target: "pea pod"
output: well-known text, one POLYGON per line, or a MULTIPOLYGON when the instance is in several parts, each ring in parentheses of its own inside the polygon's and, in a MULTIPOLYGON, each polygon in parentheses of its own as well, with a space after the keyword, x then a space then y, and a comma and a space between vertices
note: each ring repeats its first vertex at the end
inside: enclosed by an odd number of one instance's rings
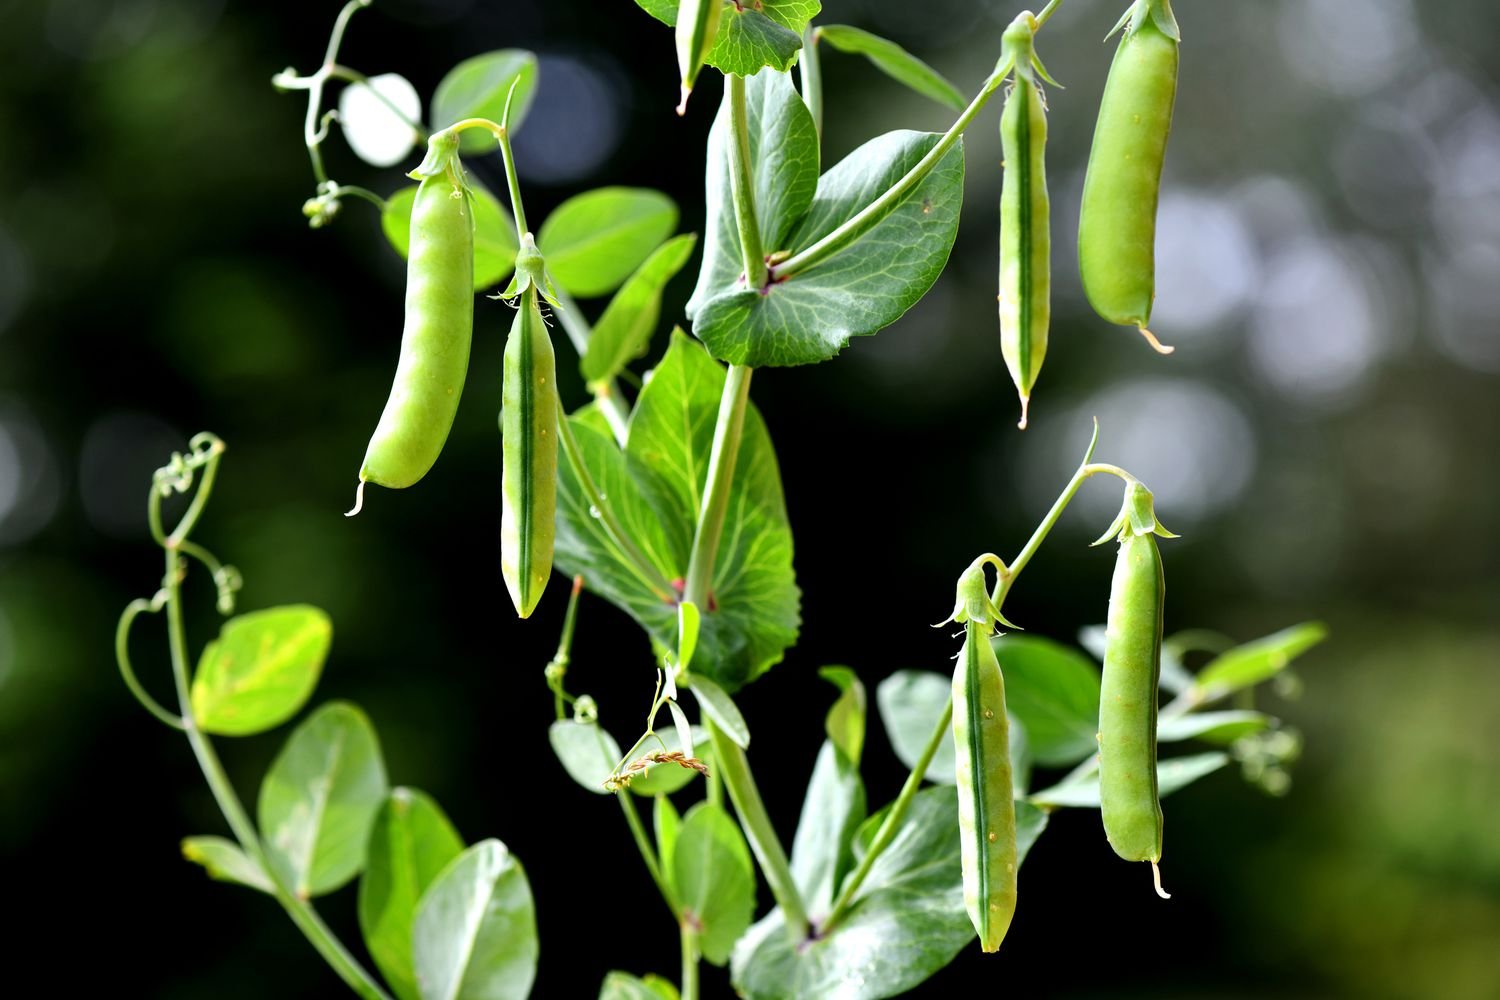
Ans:
POLYGON ((1038 73, 1048 80, 1032 46, 1037 23, 1029 11, 1014 20, 1003 35, 1004 58, 1014 61, 1015 81, 1007 97, 1000 124, 1004 166, 1001 201, 999 307, 1002 353, 1021 400, 1020 429, 1027 426, 1030 395, 1046 352, 1050 315, 1050 207, 1045 168, 1047 125, 1044 99, 1037 78, 1038 73))
POLYGON ((678 115, 684 115, 689 97, 703 63, 714 44, 724 7, 724 0, 681 0, 677 14, 676 29, 677 54, 681 76, 681 96, 677 111, 678 115))
POLYGON ((1120 23, 1126 25, 1107 78, 1085 178, 1079 226, 1079 262, 1083 287, 1090 304, 1102 318, 1114 324, 1136 326, 1156 351, 1170 353, 1147 329, 1154 301, 1155 233, 1160 181, 1177 87, 1180 34, 1168 0, 1136 0, 1120 23))
POLYGON ((1156 760, 1158 700, 1164 592, 1164 575, 1155 536, 1174 537, 1155 518, 1151 493, 1137 481, 1128 484, 1122 513, 1096 545, 1115 536, 1119 541, 1107 620, 1098 735, 1101 808, 1106 837, 1117 854, 1126 860, 1151 862, 1157 891, 1165 898, 1157 865, 1162 855, 1163 819, 1159 801, 1156 760))
POLYGON ((517 260, 517 312, 505 347, 503 363, 501 563, 504 580, 518 614, 524 619, 532 613, 551 575, 555 530, 559 400, 556 382, 554 351, 538 302, 546 287, 541 257, 530 234, 525 234, 517 260))
POLYGON ((405 488, 419 481, 431 469, 451 429, 468 367, 473 321, 473 263, 474 231, 472 201, 457 156, 457 135, 439 133, 433 137, 427 158, 414 174, 422 176, 411 214, 404 327, 399 360, 391 392, 369 445, 360 472, 360 492, 353 514, 361 508, 364 483, 371 482, 390 488, 405 488))
POLYGON ((954 618, 965 623, 965 642, 958 659, 952 683, 955 772, 958 795, 964 903, 984 952, 998 951, 1012 920, 1016 904, 1017 868, 1016 825, 1004 681, 990 638, 1001 616, 985 594, 983 565, 992 561, 1003 574, 1003 564, 993 555, 976 560, 960 581, 954 618))

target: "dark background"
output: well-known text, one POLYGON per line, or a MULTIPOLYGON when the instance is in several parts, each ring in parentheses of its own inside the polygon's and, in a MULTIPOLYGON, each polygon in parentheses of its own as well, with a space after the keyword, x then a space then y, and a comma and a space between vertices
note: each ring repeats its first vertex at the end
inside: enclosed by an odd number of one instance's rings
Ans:
MULTIPOLYGON (((1166 544, 1170 629, 1203 625, 1246 639, 1310 617, 1328 621, 1334 638, 1300 663, 1301 700, 1267 703, 1306 736, 1290 796, 1273 800, 1226 770, 1168 802, 1167 905, 1105 847, 1093 813, 1060 814, 1025 868, 1018 920, 998 958, 969 950, 918 995, 970 986, 1028 996, 1494 997, 1500 994, 1500 706, 1495 455, 1500 401, 1500 122, 1495 57, 1500 8, 1484 0, 1181 1, 1183 79, 1161 213, 1157 332, 1179 352, 1165 359, 1086 312, 1071 262, 1076 195, 1120 1, 1068 0, 1039 41, 1053 76, 1050 163, 1057 240, 1054 338, 1025 435, 995 341, 997 111, 970 130, 965 219, 948 273, 908 317, 829 365, 758 373, 752 391, 778 445, 804 595, 802 642, 740 701, 757 735, 752 761, 784 840, 789 842, 830 694, 815 667, 847 662, 871 685, 898 668, 944 669, 952 644, 935 630, 958 570, 983 548, 1013 554, 1077 461, 1093 414, 1104 426, 1098 456, 1140 474, 1182 540, 1166 544)), ((352 201, 332 228, 310 232, 298 211, 314 187, 300 139, 303 103, 268 86, 282 66, 315 69, 338 4, 179 0, 0 2, 0 825, 13 969, 70 996, 322 997, 341 988, 274 905, 181 862, 179 837, 224 830, 185 745, 130 701, 110 660, 117 610, 158 587, 159 557, 144 531, 149 473, 199 428, 216 430, 231 446, 201 538, 245 573, 242 609, 309 600, 332 613, 337 641, 318 696, 357 699, 377 722, 393 780, 432 791, 470 841, 498 835, 525 860, 540 907, 540 997, 591 997, 607 968, 675 974, 677 938, 632 850, 617 808, 573 786, 550 756, 543 677, 565 601, 560 580, 530 622, 516 622, 498 577, 499 361, 507 311, 481 299, 469 388, 442 462, 416 489, 373 493, 359 519, 341 518, 396 355, 403 271, 367 206, 352 201)), ((541 91, 517 151, 534 219, 569 195, 607 182, 659 187, 681 203, 684 230, 701 227, 702 145, 717 97, 710 82, 678 120, 671 34, 626 0, 384 0, 355 19, 341 59, 365 72, 401 71, 425 95, 459 58, 510 45, 541 53, 541 91)), ((1104 615, 1110 555, 1085 548, 1119 502, 1113 487, 1088 486, 1006 608, 1028 631, 1067 639, 1104 615)), ((822 21, 855 23, 898 39, 972 92, 992 65, 1015 4, 964 0, 828 0, 822 21)), ((620 738, 633 734, 653 678, 647 642, 617 610, 585 602, 572 675, 620 738)), ((827 163, 887 128, 943 129, 951 118, 846 56, 827 52, 827 163)), ((248 801, 280 735, 220 744, 248 801)), ((873 803, 894 796, 903 774, 874 725, 865 765, 873 803)), ((390 192, 402 179, 361 166, 335 136, 325 149, 335 178, 390 192)), ((141 629, 137 666, 165 693, 165 662, 141 629)), ((320 905, 353 944, 353 890, 320 905)), ((193 642, 212 636, 211 593, 198 588, 193 642)), ((562 347, 565 399, 585 398, 562 347)), ((692 280, 673 284, 666 315, 678 315, 692 280)))

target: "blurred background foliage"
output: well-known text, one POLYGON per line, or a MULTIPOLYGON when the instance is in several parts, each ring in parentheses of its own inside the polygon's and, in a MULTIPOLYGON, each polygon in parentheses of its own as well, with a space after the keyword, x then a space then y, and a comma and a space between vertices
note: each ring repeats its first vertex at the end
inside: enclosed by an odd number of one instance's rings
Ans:
MULTIPOLYGON (((1142 475, 1181 540, 1166 545, 1170 629, 1203 625, 1246 639, 1308 617, 1329 621, 1334 638, 1300 663, 1301 699, 1270 705, 1306 735, 1290 796, 1272 800, 1226 771, 1168 802, 1168 905, 1106 849, 1093 814, 1061 815, 1028 864, 1017 926, 997 959, 970 952, 918 993, 1005 983, 1027 996, 1500 997, 1500 568, 1494 452, 1500 427, 1500 8, 1486 0, 1287 0, 1234 4, 1181 1, 1183 80, 1161 214, 1157 332, 1179 350, 1166 360, 1087 313, 1071 261, 1077 194, 1120 0, 1067 0, 1039 44, 1063 90, 1050 90, 1057 285, 1052 349, 1023 435, 998 349, 994 305, 999 145, 992 113, 970 132, 965 217, 949 270, 921 306, 829 366, 762 372, 753 389, 779 448, 805 597, 803 642, 743 698, 768 803, 789 840, 829 695, 813 668, 843 661, 872 684, 901 667, 944 668, 952 643, 934 630, 957 571, 981 548, 1013 553, 1067 476, 1098 414, 1102 457, 1142 475)), ((183 0, 17 0, 0 4, 0 843, 13 912, 26 915, 11 961, 75 996, 324 997, 338 985, 265 899, 210 882, 178 857, 178 838, 221 828, 184 745, 131 703, 110 661, 117 609, 158 586, 143 510, 150 472, 202 427, 231 445, 202 538, 244 571, 243 609, 310 600, 331 612, 337 639, 320 695, 358 699, 380 728, 393 780, 430 789, 470 840, 499 835, 525 859, 540 903, 542 997, 592 996, 605 969, 673 971, 677 942, 613 808, 573 787, 546 750, 550 700, 541 678, 565 603, 560 583, 529 624, 516 622, 498 577, 499 364, 507 311, 481 299, 470 385, 443 460, 417 489, 372 495, 360 519, 343 520, 366 439, 386 394, 399 334, 403 267, 360 202, 314 233, 299 212, 313 185, 300 139, 302 100, 273 93, 268 79, 285 65, 314 69, 338 4, 183 0)), ((457 60, 493 48, 523 46, 541 54, 540 94, 517 145, 532 214, 605 182, 659 187, 680 201, 684 230, 701 227, 702 147, 717 96, 707 83, 680 121, 670 35, 627 0, 380 0, 351 29, 342 60, 366 72, 401 71, 426 94, 457 60)), ((971 90, 990 69, 1015 2, 827 0, 821 21, 853 23, 895 38, 971 90)), ((1046 547, 1006 611, 1030 631, 1065 638, 1103 618, 1111 555, 1086 548, 1119 500, 1094 484, 1046 547)), ((572 679, 600 700, 606 725, 632 732, 651 692, 650 650, 621 613, 595 600, 584 604, 572 679)), ((897 127, 942 130, 949 113, 905 94, 858 61, 827 52, 829 164, 871 134, 897 127)), ((277 736, 223 746, 247 796, 274 750, 277 736)), ((363 167, 334 140, 327 149, 334 177, 389 192, 402 179, 363 167)), ((903 774, 879 736, 867 756, 872 802, 893 796, 903 774)), ((195 641, 213 635, 212 592, 199 587, 195 641)), ((353 941, 352 893, 322 907, 353 941)), ((564 347, 565 399, 585 398, 564 347)), ((671 285, 667 315, 678 315, 692 280, 671 285)))

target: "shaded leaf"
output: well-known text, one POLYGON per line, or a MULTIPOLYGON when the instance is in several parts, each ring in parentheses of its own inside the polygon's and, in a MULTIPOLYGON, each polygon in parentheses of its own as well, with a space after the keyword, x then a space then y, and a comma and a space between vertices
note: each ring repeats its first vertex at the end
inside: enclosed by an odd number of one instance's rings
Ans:
POLYGON ((867 807, 865 790, 856 764, 829 739, 822 744, 807 789, 793 843, 790 862, 793 875, 809 915, 815 921, 826 915, 833 902, 835 891, 852 866, 851 846, 854 833, 866 816, 867 807))
POLYGON ((894 42, 858 28, 846 25, 820 25, 817 29, 818 39, 845 53, 863 55, 883 73, 917 93, 957 111, 964 110, 968 102, 955 86, 933 68, 894 42))
POLYGON ((1009 634, 995 639, 993 644, 1005 678, 1008 710, 1024 724, 1032 758, 1039 764, 1050 767, 1069 766, 1097 751, 1096 737, 1099 714, 1100 673, 1097 667, 1074 649, 1044 638, 1009 634))
POLYGON ((579 365, 585 379, 591 383, 609 380, 628 364, 645 353, 660 316, 662 294, 666 285, 687 262, 696 243, 696 235, 688 234, 674 238, 656 249, 626 282, 610 303, 596 324, 579 365))
MULTIPOLYGON (((1228 755, 1219 751, 1201 754, 1158 760, 1158 795, 1162 798, 1223 767, 1229 760, 1228 755)), ((1036 805, 1046 807, 1069 807, 1098 808, 1100 804, 1099 776, 1096 771, 1086 776, 1060 784, 1031 795, 1029 800, 1036 805)))
POLYGON ((274 888, 269 877, 259 864, 245 854, 238 844, 226 838, 217 836, 197 836, 185 838, 180 845, 185 859, 202 866, 213 880, 242 885, 269 894, 274 893, 274 888))
POLYGON ((312 695, 332 643, 332 623, 323 610, 307 605, 290 605, 240 615, 225 622, 217 639, 206 646, 193 680, 191 696, 194 717, 203 731, 221 735, 250 735, 274 728, 293 716, 312 695))
POLYGON ((544 222, 536 240, 539 250, 545 255, 547 270, 556 284, 571 294, 585 298, 607 294, 622 284, 676 228, 678 216, 676 204, 662 192, 642 188, 606 187, 577 195, 560 204, 544 222))
POLYGON ((604 795, 611 794, 604 783, 621 759, 621 750, 616 740, 596 722, 583 722, 572 719, 554 721, 549 728, 549 741, 555 754, 569 775, 578 785, 591 792, 604 795))
POLYGON ((535 974, 538 951, 534 903, 527 879, 519 862, 499 840, 487 839, 465 850, 440 873, 420 899, 413 927, 413 960, 422 1000, 524 1000, 529 994, 535 974))
POLYGON ((684 920, 697 928, 703 957, 717 966, 727 963, 732 946, 750 924, 755 902, 755 880, 749 850, 737 825, 722 807, 706 801, 693 806, 684 817, 672 854, 672 880, 684 920))
MULTIPOLYGON (((909 769, 915 766, 943 714, 951 696, 951 679, 930 671, 904 670, 891 675, 877 686, 877 705, 886 733, 899 760, 909 769)), ((943 740, 932 759, 926 773, 927 780, 950 785, 956 782, 954 752, 951 740, 943 740)))

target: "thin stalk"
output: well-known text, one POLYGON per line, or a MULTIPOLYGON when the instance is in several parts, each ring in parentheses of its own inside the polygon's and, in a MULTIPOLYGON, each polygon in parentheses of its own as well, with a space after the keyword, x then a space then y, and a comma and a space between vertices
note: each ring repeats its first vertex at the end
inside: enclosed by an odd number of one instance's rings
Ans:
POLYGON ((680 925, 681 955, 681 971, 680 1000, 699 1000, 699 963, 698 932, 683 922, 680 925))
POLYGON ((767 282, 767 270, 756 211, 753 167, 749 142, 745 78, 734 74, 726 74, 729 96, 731 137, 730 162, 731 185, 747 288, 762 289, 767 282))
POLYGON ((814 244, 789 258, 775 268, 775 280, 784 280, 821 263, 845 249, 878 224, 906 198, 958 141, 964 132, 1005 79, 1002 73, 993 73, 980 92, 949 129, 919 162, 865 208, 814 244))
POLYGON ((566 412, 559 403, 558 430, 564 452, 593 510, 598 512, 599 520, 616 548, 644 583, 664 602, 675 601, 676 595, 671 583, 662 576, 633 542, 613 514, 587 469, 566 412))
POLYGON ((820 141, 823 133, 823 88, 820 57, 818 43, 820 36, 818 30, 809 23, 803 35, 803 43, 799 63, 799 75, 801 83, 802 97, 814 121, 816 132, 820 141))
POLYGON ((876 861, 888 846, 903 822, 912 802, 920 788, 930 763, 945 739, 949 738, 952 716, 952 701, 950 697, 937 724, 921 755, 915 763, 898 796, 858 866, 845 880, 840 894, 820 928, 821 933, 830 930, 843 918, 876 861))
POLYGON ((632 796, 628 790, 623 789, 613 794, 619 801, 637 848, 653 881, 667 906, 674 916, 678 916, 678 908, 673 895, 663 875, 660 862, 655 849, 647 835, 632 796))
POLYGON ((716 423, 705 490, 696 528, 684 589, 683 598, 703 609, 710 608, 709 595, 713 571, 729 501, 730 489, 741 441, 753 368, 731 364, 727 373, 716 423))
POLYGON ((1036 16, 1037 27, 1039 28, 1046 23, 1061 4, 1062 0, 1049 0, 1045 7, 1036 16))
POLYGON ((744 751, 724 734, 709 718, 702 720, 710 732, 715 762, 739 817, 741 826, 782 914, 788 933, 798 942, 806 938, 808 927, 806 912, 786 855, 772 825, 751 772, 744 751))

